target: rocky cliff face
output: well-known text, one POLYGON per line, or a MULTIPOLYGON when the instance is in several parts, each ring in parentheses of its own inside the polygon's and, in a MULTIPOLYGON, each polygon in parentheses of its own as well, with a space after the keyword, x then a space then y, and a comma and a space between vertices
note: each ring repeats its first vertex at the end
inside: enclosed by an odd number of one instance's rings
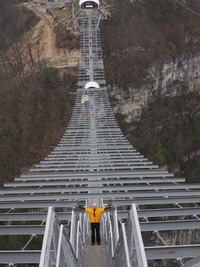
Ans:
POLYGON ((185 93, 192 91, 198 91, 200 87, 200 52, 195 54, 190 54, 182 55, 178 57, 168 60, 151 68, 150 72, 154 80, 153 87, 153 91, 156 91, 161 94, 168 96, 174 96, 179 95, 184 92, 185 93))
POLYGON ((200 90, 200 52, 193 54, 183 54, 177 57, 171 58, 163 62, 161 61, 156 64, 149 69, 149 75, 145 82, 145 85, 141 88, 137 88, 129 87, 127 92, 116 86, 110 88, 111 102, 113 98, 115 102, 114 113, 119 112, 127 116, 126 121, 129 122, 139 119, 143 109, 147 107, 149 102, 154 100, 155 96, 159 94, 161 95, 174 97, 183 93, 198 91, 200 90))

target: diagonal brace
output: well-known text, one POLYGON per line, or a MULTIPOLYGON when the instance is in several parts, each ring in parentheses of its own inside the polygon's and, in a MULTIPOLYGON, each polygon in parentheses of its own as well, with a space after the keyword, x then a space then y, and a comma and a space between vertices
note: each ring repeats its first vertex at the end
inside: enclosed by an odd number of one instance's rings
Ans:
POLYGON ((105 18, 103 19, 108 19, 108 15, 103 13, 98 7, 98 9, 99 13, 105 18))
POLYGON ((67 22, 67 25, 69 25, 74 21, 81 11, 81 10, 80 8, 70 21, 67 22))

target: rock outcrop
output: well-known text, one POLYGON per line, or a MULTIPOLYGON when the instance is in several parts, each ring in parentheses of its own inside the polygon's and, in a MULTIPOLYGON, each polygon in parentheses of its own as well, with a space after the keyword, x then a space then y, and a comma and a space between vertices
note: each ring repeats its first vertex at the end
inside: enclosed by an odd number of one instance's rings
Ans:
POLYGON ((111 99, 113 94, 117 100, 114 108, 114 112, 119 112, 127 116, 126 122, 130 122, 139 119, 143 109, 147 107, 149 102, 154 100, 157 94, 174 97, 183 93, 198 91, 200 90, 200 52, 193 54, 183 54, 179 56, 169 59, 163 62, 161 61, 156 64, 149 69, 149 75, 144 82, 145 84, 141 88, 137 88, 129 87, 127 92, 116 86, 110 89, 111 99))

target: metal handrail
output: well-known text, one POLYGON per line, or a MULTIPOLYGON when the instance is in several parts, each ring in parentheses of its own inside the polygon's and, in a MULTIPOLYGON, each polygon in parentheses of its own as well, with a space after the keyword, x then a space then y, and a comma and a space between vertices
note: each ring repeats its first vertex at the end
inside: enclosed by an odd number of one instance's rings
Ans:
POLYGON ((48 267, 49 265, 50 260, 51 244, 53 235, 53 231, 55 218, 55 213, 53 209, 53 207, 49 207, 48 211, 46 224, 44 236, 43 241, 42 249, 40 259, 39 267, 48 267))
POLYGON ((132 204, 127 220, 126 224, 127 240, 129 252, 131 263, 134 266, 148 267, 147 262, 146 256, 144 248, 143 240, 142 239, 140 226, 137 213, 136 206, 135 204, 132 204))
POLYGON ((76 248, 76 233, 75 229, 77 228, 77 222, 74 210, 72 212, 71 219, 70 234, 70 241, 72 246, 75 252, 76 248))
POLYGON ((131 267, 131 265, 129 253, 128 247, 126 234, 125 227, 124 223, 121 223, 121 232, 120 232, 118 241, 112 261, 110 265, 112 267, 122 267, 120 266, 127 267, 131 267))
POLYGON ((116 208, 113 212, 113 242, 114 252, 115 250, 116 249, 119 238, 119 233, 118 220, 117 215, 117 211, 116 208))
MULTIPOLYGON (((117 211, 115 209, 114 212, 112 214, 112 219, 111 217, 111 213, 109 212, 104 213, 102 217, 101 218, 101 223, 103 231, 103 235, 104 241, 107 247, 108 253, 109 265, 111 266, 116 249, 118 244, 119 238, 119 232, 117 215, 117 211)), ((104 208, 103 200, 101 198, 100 207, 104 208)))
POLYGON ((82 267, 82 262, 79 262, 78 258, 77 258, 73 248, 67 234, 65 229, 63 225, 61 225, 60 228, 58 245, 56 263, 56 267, 82 267))

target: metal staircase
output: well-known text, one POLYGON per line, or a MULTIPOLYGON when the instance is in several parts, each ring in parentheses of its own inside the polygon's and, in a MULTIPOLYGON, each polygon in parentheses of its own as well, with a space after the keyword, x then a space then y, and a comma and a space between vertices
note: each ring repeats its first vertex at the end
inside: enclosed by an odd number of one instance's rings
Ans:
POLYGON ((81 46, 82 58, 79 65, 79 76, 76 100, 71 120, 63 137, 51 153, 47 157, 28 172, 16 177, 14 183, 5 183, 4 187, 0 192, 1 221, 0 230, 1 240, 6 240, 4 236, 27 236, 23 243, 20 238, 17 248, 1 249, 0 254, 0 264, 15 266, 19 264, 37 264, 41 267, 52 266, 61 267, 102 266, 102 262, 111 267, 124 267, 129 266, 146 267, 150 261, 168 259, 175 261, 176 266, 194 267, 200 266, 199 260, 200 248, 199 242, 200 216, 200 184, 184 184, 185 178, 176 178, 171 174, 144 158, 127 140, 118 126, 111 107, 105 81, 101 47, 98 10, 81 10, 81 46), (116 210, 102 214, 101 228, 103 242, 102 246, 92 248, 86 244, 90 233, 90 226, 88 216, 73 209, 75 202, 90 207, 93 201, 98 201, 98 205, 102 207, 111 203, 115 204, 116 210), (169 240, 165 240, 166 230, 169 235, 175 233, 181 237, 176 244, 170 244, 169 240), (94 257, 87 257, 87 253, 101 253, 102 261, 94 257), (181 233, 185 237, 190 234, 187 244, 182 243, 181 233), (150 236, 150 245, 145 238, 145 232, 150 236), (35 242, 38 238, 42 242, 35 242))

